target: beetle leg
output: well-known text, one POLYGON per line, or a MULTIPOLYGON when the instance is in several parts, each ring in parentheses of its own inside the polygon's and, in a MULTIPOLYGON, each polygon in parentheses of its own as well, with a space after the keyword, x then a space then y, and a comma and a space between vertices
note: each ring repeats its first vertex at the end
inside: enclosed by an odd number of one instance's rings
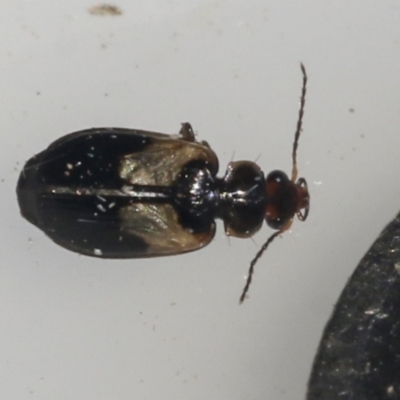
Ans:
POLYGON ((187 123, 182 123, 182 125, 179 134, 182 138, 184 140, 190 142, 196 142, 208 148, 211 148, 207 141, 196 141, 194 132, 192 127, 190 123, 186 122, 187 123))
POLYGON ((183 140, 190 142, 195 142, 195 137, 193 129, 190 123, 186 122, 187 123, 182 123, 179 133, 182 137, 183 140))

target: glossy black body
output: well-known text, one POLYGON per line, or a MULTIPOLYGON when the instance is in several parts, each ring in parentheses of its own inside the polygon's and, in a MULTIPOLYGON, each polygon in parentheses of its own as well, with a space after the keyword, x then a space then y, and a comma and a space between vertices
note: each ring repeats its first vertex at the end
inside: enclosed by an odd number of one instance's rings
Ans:
POLYGON ((303 80, 298 118, 293 142, 291 178, 282 171, 271 171, 266 178, 258 165, 249 161, 229 162, 224 178, 217 178, 218 158, 206 142, 198 142, 189 123, 184 123, 178 135, 168 135, 146 131, 115 128, 91 129, 66 135, 29 160, 22 171, 17 186, 17 195, 22 215, 61 246, 85 255, 107 258, 130 258, 172 255, 192 251, 207 245, 214 238, 216 217, 223 219, 227 235, 245 238, 251 236, 260 229, 263 220, 276 231, 266 240, 250 263, 247 279, 239 301, 244 302, 254 275, 254 267, 273 240, 289 229, 295 216, 303 222, 308 216, 310 199, 306 179, 298 178, 297 151, 302 127, 308 78, 305 67, 300 64, 303 80))
POLYGON ((22 215, 60 245, 68 249, 82 254, 107 258, 128 258, 169 255, 195 250, 209 243, 215 235, 215 218, 223 218, 227 234, 247 238, 260 228, 264 219, 267 200, 264 174, 256 164, 246 161, 230 163, 224 178, 217 178, 218 160, 214 152, 204 143, 196 142, 189 124, 183 124, 186 132, 173 136, 144 131, 115 128, 91 129, 70 134, 59 139, 27 162, 20 176, 17 187, 17 195, 22 215))

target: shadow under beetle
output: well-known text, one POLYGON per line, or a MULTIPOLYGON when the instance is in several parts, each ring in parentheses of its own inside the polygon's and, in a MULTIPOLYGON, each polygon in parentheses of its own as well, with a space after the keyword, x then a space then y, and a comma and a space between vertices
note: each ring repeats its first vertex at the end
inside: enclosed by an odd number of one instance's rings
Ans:
POLYGON ((270 236, 251 262, 247 281, 239 301, 244 301, 251 282, 255 264, 272 241, 290 227, 296 214, 300 220, 306 220, 309 208, 309 195, 305 178, 297 179, 296 155, 304 111, 307 77, 305 69, 301 63, 303 78, 300 107, 292 154, 292 174, 290 179, 284 172, 275 170, 265 177, 258 165, 249 161, 229 162, 224 178, 217 178, 218 158, 206 142, 198 142, 189 123, 183 123, 179 135, 168 135, 132 129, 108 128, 91 129, 73 133, 60 138, 27 162, 20 175, 17 187, 18 200, 22 215, 62 247, 85 255, 106 258, 134 258, 172 255, 191 251, 204 247, 213 239, 215 232, 215 218, 222 218, 227 235, 244 238, 250 237, 260 229, 264 219, 276 232, 270 236))

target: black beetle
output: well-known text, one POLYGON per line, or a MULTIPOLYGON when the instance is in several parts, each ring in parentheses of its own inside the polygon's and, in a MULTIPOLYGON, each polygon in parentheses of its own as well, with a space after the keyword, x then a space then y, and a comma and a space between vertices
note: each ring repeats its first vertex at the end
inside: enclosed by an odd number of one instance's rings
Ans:
POLYGON ((259 230, 265 218, 268 225, 277 231, 267 240, 251 263, 248 278, 240 300, 243 301, 250 285, 255 264, 274 238, 289 228, 295 215, 305 221, 309 208, 309 195, 305 178, 297 179, 296 153, 303 119, 307 78, 305 69, 302 64, 303 81, 300 108, 292 155, 293 163, 291 180, 283 171, 272 171, 266 178, 258 165, 249 161, 230 162, 224 178, 217 178, 218 158, 206 142, 198 142, 189 123, 183 123, 179 135, 168 135, 138 130, 115 128, 89 129, 64 136, 54 142, 45 150, 30 159, 21 172, 17 187, 18 200, 22 215, 48 235, 51 239, 63 247, 81 254, 106 258, 135 258, 178 254, 198 249, 211 242, 215 233, 215 217, 224 220, 226 235, 238 237, 249 237, 259 230))

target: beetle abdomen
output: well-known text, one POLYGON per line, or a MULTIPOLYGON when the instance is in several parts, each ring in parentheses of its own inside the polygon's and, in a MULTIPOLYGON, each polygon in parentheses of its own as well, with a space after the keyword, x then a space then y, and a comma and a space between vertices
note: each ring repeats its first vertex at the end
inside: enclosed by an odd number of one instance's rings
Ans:
POLYGON ((186 164, 194 159, 202 163, 211 175, 217 172, 217 159, 212 150, 196 142, 173 139, 167 135, 124 129, 108 128, 88 130, 74 133, 57 140, 45 150, 28 161, 21 174, 16 188, 21 212, 29 221, 37 226, 56 242, 69 249, 83 254, 114 258, 126 258, 173 254, 194 250, 207 244, 214 237, 215 225, 212 217, 201 221, 194 218, 182 220, 185 216, 176 204, 174 183, 186 164))

